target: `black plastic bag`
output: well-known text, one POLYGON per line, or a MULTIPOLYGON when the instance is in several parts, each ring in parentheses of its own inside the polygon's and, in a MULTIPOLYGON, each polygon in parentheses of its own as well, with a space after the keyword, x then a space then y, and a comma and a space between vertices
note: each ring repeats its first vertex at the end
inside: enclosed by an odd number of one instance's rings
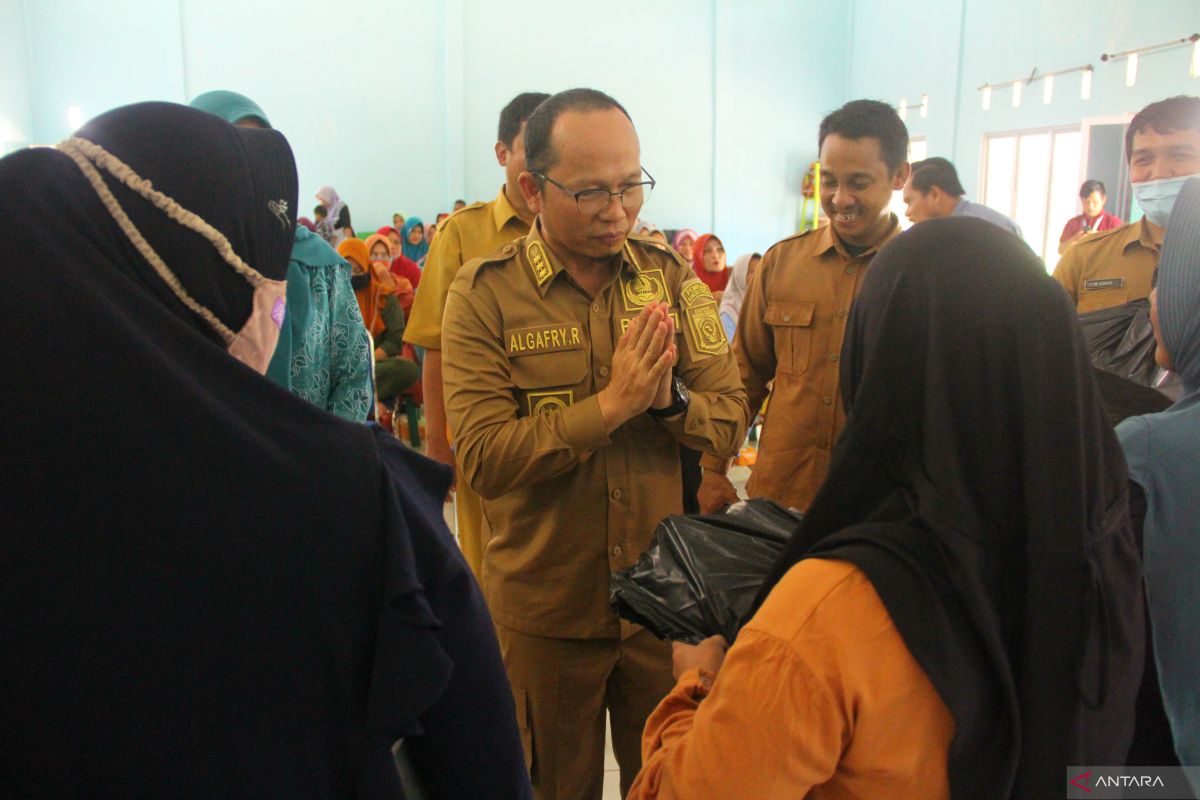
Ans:
POLYGON ((732 643, 765 577, 803 516, 766 499, 754 499, 733 505, 721 514, 671 516, 659 523, 649 548, 633 567, 611 577, 610 601, 621 618, 640 624, 660 638, 695 643, 718 633, 732 643))
POLYGON ((1114 374, 1144 386, 1153 386, 1158 370, 1154 357, 1156 345, 1150 320, 1148 299, 1140 299, 1118 306, 1080 314, 1079 320, 1093 363, 1097 368, 1114 374))

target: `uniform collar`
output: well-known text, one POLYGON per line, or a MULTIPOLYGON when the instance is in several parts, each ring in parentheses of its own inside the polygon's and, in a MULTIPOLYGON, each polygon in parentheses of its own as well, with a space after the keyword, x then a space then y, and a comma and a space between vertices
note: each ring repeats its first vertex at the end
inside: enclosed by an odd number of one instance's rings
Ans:
MULTIPOLYGON (((819 239, 811 257, 815 259, 823 256, 833 249, 844 259, 851 260, 855 258, 846 251, 843 243, 835 233, 831 223, 827 223, 818 230, 819 239)), ((887 232, 880 240, 858 256, 858 258, 864 258, 874 254, 898 232, 898 220, 895 214, 890 214, 890 226, 887 232)))
POLYGON ((1129 225, 1126 230, 1122 235, 1122 252, 1127 252, 1130 247, 1136 244, 1144 248, 1155 252, 1159 252, 1159 248, 1154 244, 1152 236, 1147 224, 1147 221, 1144 216, 1137 224, 1129 225))
POLYGON ((507 198, 505 190, 505 186, 502 185, 495 200, 493 202, 493 219, 497 232, 501 231, 508 222, 514 218, 520 221, 519 215, 507 198))
MULTIPOLYGON (((540 296, 544 297, 549 287, 565 269, 543 237, 540 228, 540 218, 536 218, 523 242, 523 259, 527 274, 537 289, 540 296), (542 259, 549 268, 548 278, 544 268, 537 265, 542 259)), ((621 272, 628 276, 635 276, 640 272, 642 267, 631 242, 628 238, 621 251, 621 272)))

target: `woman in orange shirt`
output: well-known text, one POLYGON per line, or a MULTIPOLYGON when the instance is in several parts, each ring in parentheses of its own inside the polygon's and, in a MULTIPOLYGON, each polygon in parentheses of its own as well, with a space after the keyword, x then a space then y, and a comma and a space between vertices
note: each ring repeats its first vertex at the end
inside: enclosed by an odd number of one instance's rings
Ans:
POLYGON ((761 606, 727 654, 719 637, 694 646, 675 644, 676 687, 648 720, 643 742, 643 766, 630 798, 979 798, 993 800, 1062 796, 1069 765, 1122 765, 1131 740, 1144 637, 1139 551, 1129 525, 1126 467, 1101 402, 1070 302, 1023 243, 981 219, 948 218, 926 222, 890 243, 875 259, 848 320, 840 377, 849 420, 834 453, 828 478, 760 593, 761 606))

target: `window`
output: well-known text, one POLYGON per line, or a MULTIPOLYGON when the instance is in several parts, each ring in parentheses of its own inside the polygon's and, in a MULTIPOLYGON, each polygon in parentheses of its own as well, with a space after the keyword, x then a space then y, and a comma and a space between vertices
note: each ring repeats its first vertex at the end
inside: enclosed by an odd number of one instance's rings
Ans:
MULTIPOLYGON (((893 197, 890 204, 890 209, 898 218, 902 230, 908 229, 912 224, 906 215, 906 205, 903 200, 903 190, 898 190, 893 193, 893 197)), ((914 138, 910 140, 908 151, 908 160, 910 164, 925 159, 927 155, 927 140, 923 138, 914 138)))
POLYGON ((1078 127, 1045 129, 990 135, 984 137, 983 203, 1013 218, 1021 228, 1027 242, 1046 264, 1047 270, 1052 272, 1057 263, 1059 237, 1066 222, 1077 214, 1076 201, 1079 179, 1081 136, 1078 127))

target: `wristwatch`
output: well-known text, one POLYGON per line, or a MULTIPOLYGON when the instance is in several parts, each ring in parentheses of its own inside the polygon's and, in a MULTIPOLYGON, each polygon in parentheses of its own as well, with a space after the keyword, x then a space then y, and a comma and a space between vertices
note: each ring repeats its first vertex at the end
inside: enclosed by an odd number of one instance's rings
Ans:
POLYGON ((678 376, 673 376, 671 388, 671 404, 661 409, 648 408, 647 413, 654 418, 661 419, 673 417, 686 412, 690 401, 690 394, 685 384, 678 376))

